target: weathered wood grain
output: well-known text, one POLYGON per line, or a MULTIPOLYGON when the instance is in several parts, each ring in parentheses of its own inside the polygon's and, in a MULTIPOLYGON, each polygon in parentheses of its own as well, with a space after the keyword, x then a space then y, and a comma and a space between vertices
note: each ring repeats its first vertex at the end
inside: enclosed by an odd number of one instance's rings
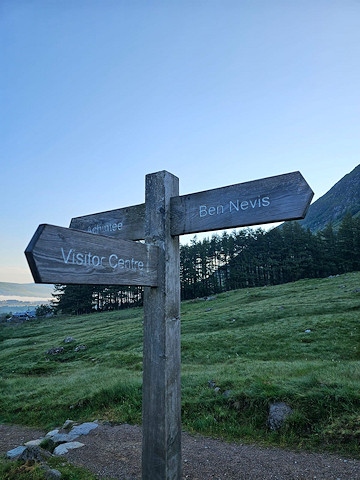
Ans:
POLYGON ((85 284, 104 285, 136 285, 157 286, 157 278, 158 248, 150 245, 106 237, 101 235, 95 235, 76 230, 44 224, 39 226, 25 252, 35 283, 85 284))
MULTIPOLYGON (((172 196, 170 204, 170 214, 171 236, 263 224, 304 218, 313 196, 313 192, 299 171, 286 174, 275 176, 181 196, 172 196)), ((130 240, 139 240, 145 238, 145 204, 137 205, 74 218, 72 220, 69 227, 93 233, 130 240)))
POLYGON ((302 176, 300 171, 219 188, 182 196, 172 197, 171 202, 171 235, 178 235, 270 223, 274 222, 304 218, 313 196, 313 192, 302 176))
POLYGON ((143 451, 142 462, 143 480, 181 480, 181 395, 180 372, 181 368, 180 347, 180 262, 178 237, 172 238, 170 234, 170 197, 178 195, 178 179, 166 171, 146 176, 146 242, 159 247, 158 275, 159 280, 158 288, 145 288, 144 303, 144 344, 143 367, 143 451))
POLYGON ((70 224, 70 228, 81 230, 90 233, 99 234, 116 238, 121 238, 127 240, 141 240, 145 238, 145 203, 113 210, 97 213, 84 216, 72 218, 70 224))

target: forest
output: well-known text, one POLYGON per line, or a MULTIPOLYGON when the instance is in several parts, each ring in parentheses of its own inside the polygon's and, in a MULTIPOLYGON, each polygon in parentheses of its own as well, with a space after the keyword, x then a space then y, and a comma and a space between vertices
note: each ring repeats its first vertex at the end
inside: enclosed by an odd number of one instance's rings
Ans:
MULTIPOLYGON (((181 299, 185 300, 211 296, 221 292, 230 290, 287 283, 306 278, 320 278, 360 270, 360 218, 353 217, 350 213, 345 215, 338 229, 334 229, 330 222, 323 230, 313 233, 296 222, 288 222, 269 230, 248 228, 215 234, 199 241, 196 236, 187 244, 180 246, 180 265, 181 299)), ((143 299, 143 287, 96 286, 88 285, 55 285, 53 307, 56 312, 78 314, 122 309, 142 305, 143 299)))

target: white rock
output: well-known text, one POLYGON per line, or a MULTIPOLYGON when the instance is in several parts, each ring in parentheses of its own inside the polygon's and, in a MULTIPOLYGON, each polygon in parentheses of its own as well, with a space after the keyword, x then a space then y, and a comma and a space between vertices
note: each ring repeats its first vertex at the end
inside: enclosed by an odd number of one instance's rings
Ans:
POLYGON ((39 446, 44 439, 45 438, 40 438, 38 439, 29 441, 24 444, 24 445, 29 446, 39 446))
POLYGON ((71 429, 70 434, 78 435, 86 435, 92 430, 98 427, 98 424, 94 422, 85 422, 85 423, 78 425, 75 426, 71 429))
POLYGON ((7 454, 7 458, 11 459, 16 457, 22 454, 26 449, 26 447, 24 446, 19 446, 13 449, 8 451, 7 454))
POLYGON ((69 442, 67 443, 61 444, 56 447, 53 453, 56 455, 62 455, 66 454, 69 450, 79 448, 83 446, 84 446, 84 444, 80 442, 69 442))

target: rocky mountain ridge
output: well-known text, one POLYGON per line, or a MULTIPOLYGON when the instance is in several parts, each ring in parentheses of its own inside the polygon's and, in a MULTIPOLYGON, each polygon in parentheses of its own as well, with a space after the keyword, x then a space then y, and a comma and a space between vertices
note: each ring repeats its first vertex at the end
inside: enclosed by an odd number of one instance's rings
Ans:
POLYGON ((337 229, 345 215, 349 213, 355 218, 360 217, 360 164, 340 180, 325 194, 317 200, 310 206, 307 214, 304 220, 298 221, 304 228, 308 228, 313 233, 323 230, 331 221, 334 229, 337 229))

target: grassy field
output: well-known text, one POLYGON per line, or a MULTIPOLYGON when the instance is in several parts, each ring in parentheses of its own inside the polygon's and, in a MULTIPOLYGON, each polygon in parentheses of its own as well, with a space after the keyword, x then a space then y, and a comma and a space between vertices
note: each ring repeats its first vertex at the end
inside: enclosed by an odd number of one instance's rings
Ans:
MULTIPOLYGON (((248 289, 223 293, 212 299, 200 299, 182 303, 182 420, 184 430, 229 440, 312 450, 327 450, 360 459, 360 272, 325 279, 301 281, 280 286, 248 289), (291 406, 293 412, 280 432, 271 432, 267 426, 269 403, 282 400, 291 406), (219 389, 209 388, 208 381, 213 381, 219 389)), ((61 425, 68 418, 78 421, 97 419, 141 424, 142 346, 143 309, 130 309, 125 311, 70 317, 61 316, 43 320, 36 320, 20 325, 0 324, 0 423, 21 424, 48 429, 61 425), (64 347, 64 353, 56 355, 45 354, 49 349, 58 346, 64 347), (86 345, 86 350, 74 351, 76 345, 86 345), (71 343, 63 343, 68 335, 76 340, 71 343)))

